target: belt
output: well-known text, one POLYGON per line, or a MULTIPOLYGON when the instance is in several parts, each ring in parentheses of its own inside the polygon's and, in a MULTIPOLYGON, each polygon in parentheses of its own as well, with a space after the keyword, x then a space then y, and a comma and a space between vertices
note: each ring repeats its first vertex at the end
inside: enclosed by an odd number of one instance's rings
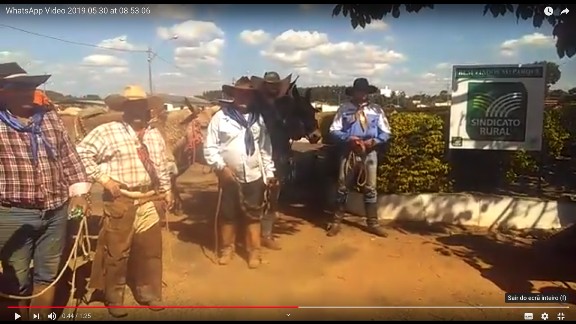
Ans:
POLYGON ((129 191, 136 192, 140 192, 145 193, 153 190, 155 189, 151 186, 153 185, 144 185, 132 187, 124 186, 126 185, 121 185, 120 188, 129 191))
POLYGON ((43 204, 38 203, 22 202, 18 202, 0 201, 0 207, 9 208, 18 208, 22 209, 39 210, 43 210, 45 209, 43 204))

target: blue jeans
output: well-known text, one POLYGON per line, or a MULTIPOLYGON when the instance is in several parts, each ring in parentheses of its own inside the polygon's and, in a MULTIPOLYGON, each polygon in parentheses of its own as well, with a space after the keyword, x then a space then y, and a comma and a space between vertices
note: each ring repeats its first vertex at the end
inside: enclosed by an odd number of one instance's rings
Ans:
MULTIPOLYGON (((377 201, 377 193, 376 189, 377 181, 377 176, 378 156, 376 151, 371 151, 366 157, 364 162, 366 169, 366 182, 363 189, 364 200, 365 204, 375 204, 377 201)), ((337 203, 337 208, 343 208, 346 204, 346 203, 350 189, 354 187, 356 179, 354 172, 347 172, 346 165, 348 154, 344 154, 340 157, 339 166, 338 188, 336 201, 337 203)))
POLYGON ((59 273, 62 254, 65 246, 67 229, 67 203, 55 210, 45 211, 16 208, 0 207, 0 258, 3 270, 3 282, 1 290, 6 293, 21 295, 31 294, 32 284, 47 285, 53 282, 59 273), (34 263, 34 274, 30 275, 30 265, 32 259, 34 263))

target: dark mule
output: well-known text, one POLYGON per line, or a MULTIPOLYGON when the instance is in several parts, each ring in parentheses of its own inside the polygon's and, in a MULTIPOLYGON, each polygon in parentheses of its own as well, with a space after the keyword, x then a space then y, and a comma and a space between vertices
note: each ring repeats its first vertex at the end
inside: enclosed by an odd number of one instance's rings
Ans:
POLYGON ((287 94, 277 99, 276 99, 274 107, 263 105, 257 105, 264 108, 261 112, 271 136, 275 164, 277 171, 277 176, 281 179, 283 183, 292 182, 294 172, 292 143, 305 138, 312 144, 316 143, 321 139, 318 123, 316 119, 316 110, 312 105, 310 99, 312 93, 308 89, 303 97, 293 83, 287 94))

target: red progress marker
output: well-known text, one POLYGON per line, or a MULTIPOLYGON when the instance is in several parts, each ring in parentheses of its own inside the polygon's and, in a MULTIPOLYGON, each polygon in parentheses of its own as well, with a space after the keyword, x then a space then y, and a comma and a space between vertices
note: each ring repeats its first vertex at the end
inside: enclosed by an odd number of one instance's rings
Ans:
MULTIPOLYGON (((173 309, 298 309, 300 306, 158 306, 158 308, 173 309)), ((144 308, 147 309, 151 306, 142 306, 138 305, 136 306, 8 306, 8 309, 47 309, 45 308, 54 309, 106 309, 113 308, 136 309, 144 308)))

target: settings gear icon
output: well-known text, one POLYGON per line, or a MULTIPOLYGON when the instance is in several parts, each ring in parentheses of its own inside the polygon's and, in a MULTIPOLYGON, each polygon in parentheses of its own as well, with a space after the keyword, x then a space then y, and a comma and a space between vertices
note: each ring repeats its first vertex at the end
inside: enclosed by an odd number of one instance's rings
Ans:
POLYGON ((549 316, 547 313, 542 313, 541 318, 541 319, 545 321, 548 320, 549 316))

